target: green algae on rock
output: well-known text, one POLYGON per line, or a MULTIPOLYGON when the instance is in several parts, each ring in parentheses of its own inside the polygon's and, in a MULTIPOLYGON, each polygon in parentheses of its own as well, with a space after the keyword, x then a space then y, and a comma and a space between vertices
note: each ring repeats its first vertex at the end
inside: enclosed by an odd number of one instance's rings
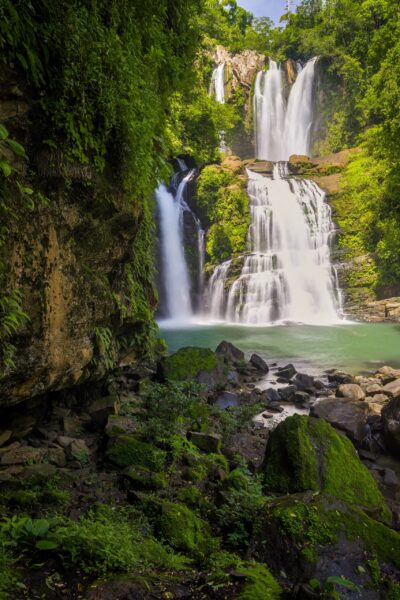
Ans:
POLYGON ((351 442, 323 420, 298 415, 294 415, 279 425, 272 434, 268 443, 263 467, 267 488, 274 492, 289 493, 307 491, 323 491, 350 504, 358 505, 366 509, 376 510, 380 518, 387 521, 390 519, 390 514, 383 497, 375 481, 365 466, 361 463, 351 442))

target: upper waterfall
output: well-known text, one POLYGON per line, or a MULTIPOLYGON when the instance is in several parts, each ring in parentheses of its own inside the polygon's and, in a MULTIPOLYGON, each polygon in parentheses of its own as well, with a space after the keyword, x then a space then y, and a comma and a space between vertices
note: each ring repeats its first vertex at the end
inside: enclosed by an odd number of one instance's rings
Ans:
POLYGON ((292 154, 310 155, 311 133, 313 118, 313 93, 316 57, 308 62, 304 68, 299 67, 299 73, 290 91, 288 101, 285 103, 284 90, 284 78, 282 69, 276 62, 271 60, 268 71, 257 73, 253 103, 256 150, 257 159, 275 161, 287 161, 292 154))
POLYGON ((210 94, 214 93, 216 99, 219 103, 224 104, 225 102, 225 64, 223 63, 214 69, 211 80, 211 85, 210 94))

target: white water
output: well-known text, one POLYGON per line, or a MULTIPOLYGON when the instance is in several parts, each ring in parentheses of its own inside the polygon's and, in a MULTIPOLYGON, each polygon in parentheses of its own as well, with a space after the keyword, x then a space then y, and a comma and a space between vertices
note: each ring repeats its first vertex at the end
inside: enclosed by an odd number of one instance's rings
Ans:
MULTIPOLYGON (((193 177, 195 170, 190 170, 182 180, 178 186, 175 196, 169 192, 164 184, 160 184, 156 191, 156 197, 160 215, 160 227, 163 270, 162 270, 166 296, 166 307, 169 318, 178 322, 184 322, 190 320, 192 313, 192 307, 190 293, 190 284, 183 243, 183 217, 184 211, 189 209, 184 199, 184 192, 188 182, 193 177)), ((179 165, 182 170, 187 170, 186 166, 182 160, 179 165)))
POLYGON ((225 63, 221 63, 216 69, 214 69, 211 80, 211 86, 210 93, 215 95, 215 98, 219 103, 224 104, 225 102, 225 63))
POLYGON ((308 62, 304 68, 300 69, 295 82, 291 89, 287 104, 284 97, 284 77, 282 69, 276 62, 271 60, 268 71, 257 74, 253 103, 256 149, 256 155, 258 159, 274 161, 287 161, 292 154, 310 155, 311 131, 313 120, 313 92, 316 57, 308 62))
POLYGON ((287 178, 286 164, 279 163, 274 166, 274 175, 272 179, 249 171, 248 193, 250 198, 251 224, 249 231, 249 254, 243 257, 243 266, 241 274, 230 287, 228 281, 230 265, 229 261, 217 267, 209 283, 209 311, 212 318, 233 322, 260 325, 281 322, 300 322, 312 324, 331 324, 339 322, 338 314, 340 299, 336 292, 336 274, 330 263, 329 238, 333 231, 330 208, 325 199, 325 195, 315 183, 287 178))

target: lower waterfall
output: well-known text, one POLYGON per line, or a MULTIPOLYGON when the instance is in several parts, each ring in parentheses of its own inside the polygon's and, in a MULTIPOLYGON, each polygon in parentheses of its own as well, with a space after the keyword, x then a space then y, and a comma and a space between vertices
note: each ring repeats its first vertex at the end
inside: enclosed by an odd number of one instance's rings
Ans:
POLYGON ((209 314, 213 318, 239 323, 261 325, 283 322, 301 322, 311 324, 331 324, 339 321, 340 301, 335 270, 331 265, 329 241, 334 230, 330 208, 326 201, 326 194, 313 182, 288 178, 287 164, 282 162, 274 164, 274 174, 271 178, 249 171, 248 193, 250 198, 251 222, 248 234, 249 253, 235 260, 243 262, 239 277, 232 273, 233 260, 219 265, 210 279, 207 293, 209 314))

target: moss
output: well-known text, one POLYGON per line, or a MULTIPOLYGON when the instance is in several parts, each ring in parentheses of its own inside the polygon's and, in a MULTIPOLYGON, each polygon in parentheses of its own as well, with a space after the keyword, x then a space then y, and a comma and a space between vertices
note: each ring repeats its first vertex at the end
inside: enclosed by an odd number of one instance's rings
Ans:
POLYGON ((365 466, 361 463, 351 442, 344 436, 339 434, 324 420, 295 415, 286 420, 276 428, 269 440, 264 467, 266 484, 270 490, 284 493, 310 490, 317 491, 324 491, 346 502, 370 509, 377 509, 381 519, 389 521, 390 514, 383 497, 375 481, 365 466))
POLYGON ((197 516, 193 511, 183 504, 166 501, 162 503, 161 512, 156 521, 158 531, 163 539, 175 549, 198 555, 203 555, 213 549, 217 549, 218 541, 210 537, 208 524, 197 516))
POLYGON ((189 379, 193 378, 202 371, 207 372, 211 372, 218 367, 218 360, 216 354, 208 348, 201 348, 187 347, 180 350, 163 360, 163 371, 167 379, 176 381, 189 379))
POLYGON ((197 487, 193 485, 188 486, 184 487, 179 490, 177 495, 177 499, 184 504, 194 507, 198 506, 201 503, 202 495, 200 491, 197 487))
POLYGON ((166 452, 155 447, 150 444, 143 442, 132 436, 125 435, 110 439, 107 450, 107 456, 113 463, 120 467, 136 466, 155 471, 162 471, 166 458, 166 452))
POLYGON ((242 590, 238 596, 238 600, 277 600, 280 596, 280 586, 265 565, 254 563, 243 563, 243 566, 238 568, 238 572, 246 577, 246 582, 242 590))
POLYGON ((132 484, 134 488, 137 488, 147 490, 160 490, 168 488, 168 479, 164 473, 154 473, 148 469, 136 466, 131 466, 124 469, 124 474, 132 484))

